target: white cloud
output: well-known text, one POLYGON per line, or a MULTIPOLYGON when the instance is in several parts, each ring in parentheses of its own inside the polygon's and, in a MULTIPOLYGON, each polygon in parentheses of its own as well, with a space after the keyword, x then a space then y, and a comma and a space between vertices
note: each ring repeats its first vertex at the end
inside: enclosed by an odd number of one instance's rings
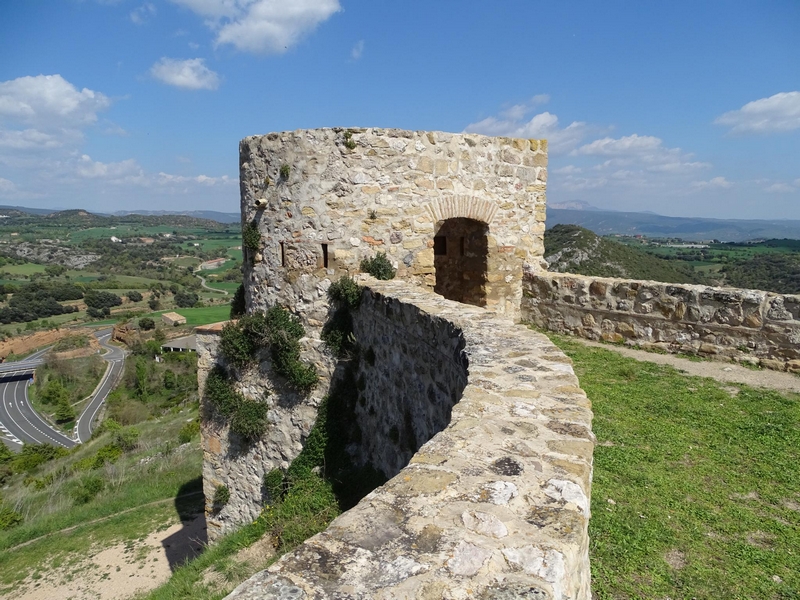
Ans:
POLYGON ((716 119, 713 123, 731 127, 731 133, 765 133, 786 132, 800 128, 800 91, 793 91, 780 93, 747 103, 740 109, 725 113, 716 119))
POLYGON ((184 60, 180 60, 163 57, 151 67, 150 72, 152 76, 166 84, 186 89, 197 90, 201 89, 214 90, 219 87, 220 79, 217 73, 207 68, 204 63, 204 59, 199 58, 184 60))
POLYGON ((351 58, 354 60, 359 60, 362 56, 364 51, 364 47, 365 43, 364 40, 359 40, 354 46, 351 51, 351 58))
POLYGON ((643 136, 636 134, 619 138, 605 137, 584 145, 572 151, 571 155, 580 156, 609 157, 606 161, 596 166, 595 169, 614 168, 636 164, 644 165, 648 171, 671 173, 710 168, 712 164, 690 160, 693 155, 689 153, 685 153, 679 148, 671 148, 665 147, 662 139, 652 136, 643 136))
POLYGON ((548 103, 551 97, 547 94, 541 94, 533 97, 527 102, 520 104, 515 104, 508 108, 501 111, 500 115, 505 119, 513 121, 517 121, 521 120, 536 107, 548 103))
POLYGON ((788 193, 792 192, 797 191, 796 188, 791 185, 782 182, 780 183, 775 183, 771 185, 763 190, 770 193, 788 193))
POLYGON ((96 122, 98 113, 108 108, 111 104, 111 100, 103 94, 86 88, 80 90, 57 74, 50 75, 26 76, 0 83, 0 119, 11 120, 41 129, 81 127, 96 122))
POLYGON ((608 137, 596 140, 577 149, 573 154, 579 155, 612 156, 625 156, 638 153, 645 152, 651 153, 661 147, 663 141, 658 138, 651 136, 641 136, 635 134, 616 139, 608 137))
POLYGON ((730 188, 733 184, 725 179, 724 177, 715 177, 707 181, 695 181, 691 184, 693 188, 698 189, 725 189, 730 188))
POLYGON ((551 173, 562 175, 570 175, 577 174, 582 172, 582 168, 578 167, 574 165, 568 165, 563 167, 551 170, 551 173))
POLYGON ((15 184, 11 181, 7 179, 0 177, 0 193, 7 194, 12 192, 16 190, 15 184))
MULTIPOLYGON (((489 117, 481 121, 467 125, 465 131, 494 136, 504 136, 520 138, 532 138, 547 139, 550 153, 555 154, 565 153, 577 146, 584 137, 589 133, 590 129, 585 122, 574 122, 564 128, 560 128, 558 117, 548 112, 535 115, 529 121, 523 121, 511 118, 503 118, 489 117)), ((506 115, 518 115, 523 111, 516 106, 505 110, 506 115)))
POLYGON ((150 2, 146 2, 132 11, 129 15, 130 20, 135 24, 139 25, 143 24, 156 14, 157 10, 155 6, 150 2))
POLYGON ((212 177, 204 175, 192 176, 184 176, 176 175, 160 172, 155 182, 161 185, 181 184, 190 183, 196 183, 208 186, 222 185, 226 184, 237 183, 237 180, 229 178, 226 174, 220 177, 212 177))
POLYGON ((242 51, 258 54, 280 54, 297 43, 306 35, 341 9, 338 0, 294 0, 287 2, 280 0, 171 0, 175 3, 186 7, 206 19, 206 23, 216 34, 215 46, 229 44, 242 51))
POLYGON ((113 163, 104 163, 92 160, 89 156, 84 154, 80 158, 77 163, 76 172, 79 177, 90 179, 103 179, 111 183, 141 183, 144 179, 144 171, 134 159, 130 159, 113 163))
POLYGON ((64 145, 64 140, 56 136, 34 129, 27 129, 23 130, 0 130, 0 148, 8 148, 17 150, 40 149, 50 149, 60 147, 64 145))

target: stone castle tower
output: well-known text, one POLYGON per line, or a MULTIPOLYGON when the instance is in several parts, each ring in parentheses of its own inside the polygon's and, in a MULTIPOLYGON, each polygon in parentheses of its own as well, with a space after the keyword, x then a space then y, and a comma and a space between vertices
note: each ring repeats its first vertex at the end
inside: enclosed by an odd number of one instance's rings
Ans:
POLYGON ((519 317, 523 272, 537 270, 542 264, 547 170, 547 143, 543 140, 496 138, 477 135, 378 129, 319 129, 270 134, 245 138, 240 145, 241 210, 244 225, 257 228, 261 238, 259 247, 248 252, 248 307, 259 308, 277 301, 309 318, 324 321, 324 308, 312 292, 321 281, 358 272, 360 261, 383 251, 398 270, 397 277, 431 289, 451 300, 487 307, 514 319, 519 317))

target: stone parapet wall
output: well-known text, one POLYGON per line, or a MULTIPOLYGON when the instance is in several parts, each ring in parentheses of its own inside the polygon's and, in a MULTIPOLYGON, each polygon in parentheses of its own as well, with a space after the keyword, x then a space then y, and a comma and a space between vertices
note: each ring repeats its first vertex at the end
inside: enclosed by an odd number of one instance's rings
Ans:
MULTIPOLYGON (((309 298, 317 281, 359 271, 360 261, 383 251, 397 269, 397 277, 432 289, 436 284, 434 237, 447 219, 468 219, 485 224, 484 243, 486 254, 479 284, 482 303, 512 317, 518 317, 523 271, 542 268, 547 170, 547 141, 464 134, 370 128, 302 130, 249 137, 240 142, 241 222, 257 227, 262 236, 258 251, 245 250, 248 307, 262 308, 277 302, 319 320, 324 319, 324 306, 316 306, 309 298)), ((451 252, 461 252, 454 238, 451 252)), ((476 296, 473 288, 465 297, 476 296)))
POLYGON ((400 281, 379 282, 371 280, 354 317, 354 329, 362 354, 374 352, 374 368, 362 367, 359 377, 364 402, 357 414, 363 434, 360 456, 395 476, 333 522, 327 530, 315 536, 234 591, 229 599, 328 598, 486 599, 527 598, 589 600, 588 528, 593 444, 590 403, 579 386, 569 360, 548 339, 484 309, 465 306, 400 281), (421 445, 413 454, 408 446, 421 445))
POLYGON ((449 321, 422 311, 417 305, 374 292, 370 290, 362 294, 361 308, 353 312, 353 332, 359 348, 359 358, 356 377, 359 399, 355 406, 355 418, 362 433, 360 446, 353 453, 357 466, 368 464, 388 478, 395 475, 408 464, 414 453, 426 442, 448 425, 453 407, 458 403, 467 384, 468 359, 463 332, 449 321))
POLYGON ((625 343, 651 349, 700 355, 752 364, 774 369, 800 372, 800 296, 769 293, 764 291, 606 278, 560 273, 542 272, 526 276, 523 285, 522 318, 546 329, 590 339, 625 343))

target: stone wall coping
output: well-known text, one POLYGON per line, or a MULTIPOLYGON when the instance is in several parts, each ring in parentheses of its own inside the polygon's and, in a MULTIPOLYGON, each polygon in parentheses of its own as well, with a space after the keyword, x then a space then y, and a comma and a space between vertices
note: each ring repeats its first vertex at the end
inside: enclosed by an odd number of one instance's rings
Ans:
POLYGON ((677 283, 652 280, 609 277, 576 274, 567 272, 539 271, 531 273, 526 273, 525 278, 530 279, 537 277, 546 277, 556 279, 589 279, 610 284, 637 284, 649 286, 665 286, 689 289, 695 291, 712 291, 716 292, 757 294, 767 296, 786 296, 796 298, 800 301, 800 295, 786 294, 755 289, 724 286, 712 286, 705 284, 677 283))
POLYGON ((227 597, 235 600, 278 598, 498 598, 524 597, 589 600, 588 530, 594 437, 591 431, 592 408, 572 369, 571 361, 542 334, 536 333, 488 310, 453 302, 402 281, 379 282, 369 278, 365 294, 372 294, 369 305, 409 319, 408 305, 415 307, 419 318, 462 330, 468 361, 468 383, 459 402, 454 407, 449 425, 424 444, 400 473, 365 497, 357 506, 336 518, 330 526, 237 588, 227 597))
POLYGON ((194 332, 202 334, 220 334, 225 325, 232 321, 229 320, 195 327, 194 332))
POLYGON ((453 136, 466 137, 473 139, 484 139, 488 141, 499 141, 505 144, 513 145, 514 140, 534 141, 539 142, 540 147, 547 148, 547 140, 542 138, 514 138, 506 136, 490 136, 476 133, 452 132, 447 132, 439 130, 407 130, 396 128, 366 127, 320 127, 322 128, 287 130, 247 136, 242 141, 261 138, 276 139, 312 133, 331 133, 336 134, 347 131, 356 134, 368 133, 375 136, 382 136, 409 139, 413 137, 433 136, 434 140, 438 137, 443 142, 449 141, 453 136))

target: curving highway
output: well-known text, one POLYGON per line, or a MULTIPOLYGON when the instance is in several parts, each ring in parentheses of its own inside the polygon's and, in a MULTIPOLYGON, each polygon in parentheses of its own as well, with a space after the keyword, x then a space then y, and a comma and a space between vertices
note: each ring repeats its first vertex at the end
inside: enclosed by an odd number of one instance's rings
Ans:
POLYGON ((40 444, 44 443, 69 448, 75 446, 76 442, 47 423, 32 407, 27 396, 27 388, 32 379, 33 371, 12 374, 4 373, 0 389, 0 400, 2 404, 0 411, 0 421, 11 442, 19 447, 24 443, 40 444))
POLYGON ((103 377, 93 393, 92 397, 78 418, 76 426, 77 442, 82 443, 90 439, 97 414, 104 403, 108 395, 114 388, 124 368, 125 350, 109 344, 111 331, 106 330, 95 333, 101 346, 108 351, 101 357, 109 363, 103 377))
POLYGON ((107 351, 102 356, 109 364, 107 370, 82 413, 78 418, 76 426, 76 439, 72 439, 46 422, 32 407, 27 396, 27 388, 32 379, 35 368, 43 362, 41 357, 50 349, 44 349, 16 363, 2 363, 0 371, 0 440, 13 450, 20 450, 23 444, 49 444, 69 448, 88 440, 91 436, 94 421, 107 396, 115 385, 124 367, 125 352, 120 348, 109 344, 111 333, 110 329, 94 333, 101 345, 107 351))

